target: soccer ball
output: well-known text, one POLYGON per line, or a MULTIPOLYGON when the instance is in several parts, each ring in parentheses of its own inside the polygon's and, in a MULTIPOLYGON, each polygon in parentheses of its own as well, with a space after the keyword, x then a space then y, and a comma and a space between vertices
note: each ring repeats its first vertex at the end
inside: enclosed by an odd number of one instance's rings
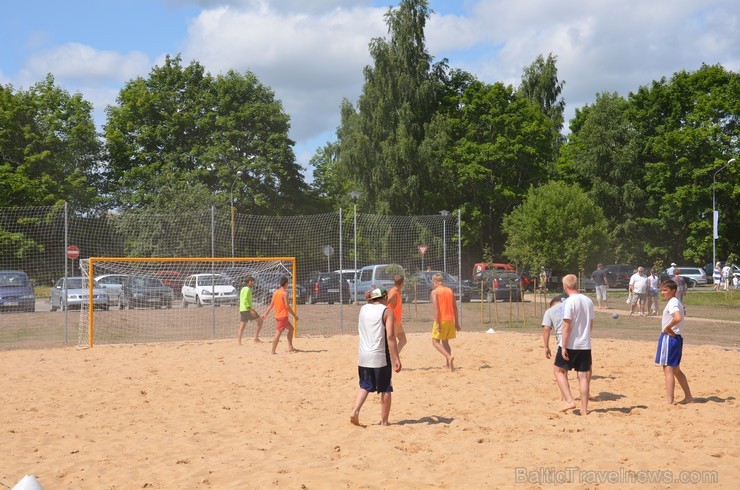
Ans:
POLYGON ((619 318, 619 314, 615 312, 616 313, 612 313, 611 317, 613 318, 611 319, 617 319, 619 318))

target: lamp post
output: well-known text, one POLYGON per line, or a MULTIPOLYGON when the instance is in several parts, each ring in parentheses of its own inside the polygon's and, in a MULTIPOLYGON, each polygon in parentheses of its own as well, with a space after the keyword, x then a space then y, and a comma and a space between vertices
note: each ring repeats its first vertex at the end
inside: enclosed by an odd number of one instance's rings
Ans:
POLYGON ((353 203, 353 210, 354 232, 354 274, 355 276, 353 280, 353 294, 354 302, 357 303, 357 288, 356 284, 357 276, 356 278, 357 270, 357 226, 356 203, 362 194, 356 191, 352 191, 348 194, 353 203))
POLYGON ((448 210, 439 211, 443 218, 443 269, 446 275, 447 271, 446 250, 446 223, 447 217, 451 214, 448 210))
POLYGON ((231 255, 233 259, 235 255, 235 217, 234 196, 233 194, 235 185, 244 173, 240 170, 236 172, 236 177, 232 184, 230 193, 231 213, 231 255))
POLYGON ((733 158, 724 165, 716 171, 715 171, 713 175, 712 196, 712 201, 713 211, 712 215, 713 225, 713 252, 712 267, 716 267, 716 240, 718 236, 718 228, 719 220, 718 213, 716 209, 716 199, 715 195, 716 179, 716 175, 722 170, 728 166, 735 163, 737 159, 733 158))

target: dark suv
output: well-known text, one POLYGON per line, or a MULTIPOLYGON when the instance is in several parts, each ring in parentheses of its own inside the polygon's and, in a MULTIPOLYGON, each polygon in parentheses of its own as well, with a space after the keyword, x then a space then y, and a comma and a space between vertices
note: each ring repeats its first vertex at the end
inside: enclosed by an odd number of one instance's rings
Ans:
POLYGON ((609 288, 621 288, 628 289, 631 276, 633 275, 637 268, 636 266, 629 264, 614 264, 605 266, 604 269, 608 283, 609 288))
POLYGON ((307 303, 312 304, 323 302, 331 304, 340 302, 340 283, 341 285, 341 301, 345 304, 351 303, 350 288, 348 282, 345 280, 340 281, 340 274, 336 272, 313 272, 308 280, 304 284, 307 296, 307 303))
POLYGON ((172 308, 174 295, 172 289, 164 284, 160 278, 144 276, 128 276, 125 280, 119 298, 119 309, 132 309, 136 307, 172 308))

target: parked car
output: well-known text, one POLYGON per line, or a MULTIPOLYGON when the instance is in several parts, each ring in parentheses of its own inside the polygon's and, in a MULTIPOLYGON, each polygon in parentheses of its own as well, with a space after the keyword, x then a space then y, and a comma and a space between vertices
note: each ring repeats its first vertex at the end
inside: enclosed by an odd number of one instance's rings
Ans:
POLYGON ((454 293, 456 300, 460 300, 463 302, 471 302, 472 290, 468 284, 460 284, 455 276, 439 271, 420 271, 409 279, 405 281, 405 289, 409 301, 429 301, 431 292, 434 288, 432 280, 433 276, 437 273, 443 274, 445 281, 445 286, 449 287, 454 293))
MULTIPOLYGON (((688 266, 675 266, 679 271, 679 276, 684 279, 688 287, 695 287, 700 284, 707 284, 707 278, 706 273, 702 267, 688 266)), ((666 270, 661 273, 660 280, 662 282, 671 278, 666 270)))
POLYGON ((169 286, 173 291, 173 293, 179 294, 185 281, 183 275, 179 271, 171 270, 167 270, 163 271, 154 272, 154 276, 160 279, 164 285, 169 286))
MULTIPOLYGON (((287 289, 289 300, 292 302, 293 295, 291 283, 291 275, 287 273, 275 272, 256 272, 252 274, 255 279, 255 285, 253 289, 253 301, 256 303, 269 304, 275 291, 280 287, 280 278, 284 276, 289 278, 287 289)), ((296 304, 305 304, 307 299, 307 293, 305 287, 296 283, 296 304)))
POLYGON ((349 283, 345 280, 341 280, 339 272, 313 272, 304 284, 307 296, 307 303, 312 304, 323 302, 331 304, 340 302, 340 287, 341 289, 341 301, 347 305, 352 301, 349 283))
POLYGON ((213 305, 238 305, 239 299, 239 291, 232 285, 231 285, 226 277, 220 274, 201 273, 192 275, 186 278, 181 288, 183 309, 187 307, 191 304, 195 304, 198 307, 213 305))
POLYGON ((377 288, 383 288, 387 290, 394 286, 394 274, 401 274, 405 276, 403 268, 397 264, 379 264, 362 267, 358 272, 356 280, 357 284, 356 288, 359 302, 364 302, 365 293, 370 290, 377 288))
POLYGON ((246 283, 244 279, 248 276, 253 275, 256 279, 256 273, 253 268, 244 266, 231 266, 218 272, 227 279, 231 285, 235 287, 239 292, 246 283))
POLYGON ((342 276, 348 284, 350 289, 351 301, 354 301, 354 285, 357 273, 359 269, 344 269, 340 270, 336 270, 333 272, 340 273, 340 271, 342 276))
POLYGON ((0 311, 16 310, 18 311, 35 312, 35 300, 36 300, 32 283, 24 271, 0 271, 0 311))
POLYGON ((164 284, 161 279, 155 277, 145 276, 127 276, 122 289, 122 293, 119 297, 119 309, 141 307, 166 308, 171 308, 174 296, 172 289, 164 284))
MULTIPOLYGON (((90 295, 88 279, 81 277, 68 277, 66 278, 60 278, 50 292, 50 308, 52 312, 58 309, 62 310, 87 308, 90 302, 89 299, 90 295)), ((105 289, 93 285, 93 309, 108 310, 110 305, 109 298, 105 289)))
POLYGON ((470 285, 472 297, 484 299, 487 302, 492 302, 497 300, 512 301, 523 301, 523 293, 521 286, 520 276, 516 272, 487 269, 481 271, 474 275, 470 285))
POLYGON ((109 298, 109 303, 112 305, 118 305, 125 278, 128 276, 124 274, 107 274, 95 277, 95 282, 97 286, 104 289, 109 298))
POLYGON ((483 262, 474 264, 472 271, 472 277, 483 270, 491 270, 508 271, 515 272, 516 270, 511 264, 505 263, 488 263, 483 262))
POLYGON ((614 264, 612 265, 606 265, 604 269, 608 282, 609 288, 621 288, 628 289, 630 279, 636 270, 636 266, 629 264, 614 264))

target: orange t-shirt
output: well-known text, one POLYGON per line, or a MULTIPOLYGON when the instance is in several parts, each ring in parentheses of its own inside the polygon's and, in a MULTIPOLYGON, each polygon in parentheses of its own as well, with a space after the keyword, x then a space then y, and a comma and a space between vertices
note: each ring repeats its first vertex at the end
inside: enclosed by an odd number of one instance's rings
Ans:
POLYGON ((396 323, 400 322, 402 318, 402 296, 398 288, 394 286, 391 290, 396 298, 395 306, 392 306, 389 301, 388 308, 392 310, 394 314, 394 319, 396 323))
POLYGON ((439 289, 437 301, 439 314, 439 321, 442 322, 446 321, 453 322, 455 321, 454 305, 455 301, 454 294, 450 288, 441 285, 437 287, 439 289))
POLYGON ((285 300, 285 290, 280 286, 273 294, 273 302, 275 314, 275 318, 278 319, 287 318, 289 314, 285 300))

